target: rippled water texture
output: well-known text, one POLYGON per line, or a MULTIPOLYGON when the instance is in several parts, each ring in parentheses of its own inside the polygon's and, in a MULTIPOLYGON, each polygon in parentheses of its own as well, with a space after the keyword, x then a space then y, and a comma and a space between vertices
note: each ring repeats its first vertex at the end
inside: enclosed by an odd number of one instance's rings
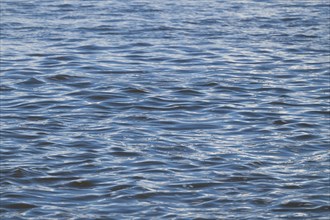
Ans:
POLYGON ((260 219, 326 219, 329 215, 329 107, 330 93, 329 56, 330 4, 328 0, 293 1, 279 0, 255 1, 185 0, 111 0, 107 1, 85 0, 1 0, 1 196, 0 219, 260 219))

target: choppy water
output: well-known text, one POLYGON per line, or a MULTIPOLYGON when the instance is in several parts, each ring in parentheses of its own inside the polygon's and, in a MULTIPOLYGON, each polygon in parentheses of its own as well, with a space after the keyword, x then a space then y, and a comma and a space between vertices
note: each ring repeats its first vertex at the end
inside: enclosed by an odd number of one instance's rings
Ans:
POLYGON ((328 0, 302 1, 270 0, 266 1, 172 0, 131 0, 123 1, 69 0, 65 1, 41 0, 1 0, 1 219, 326 219, 329 215, 329 115, 330 81, 329 69, 330 9, 328 0))

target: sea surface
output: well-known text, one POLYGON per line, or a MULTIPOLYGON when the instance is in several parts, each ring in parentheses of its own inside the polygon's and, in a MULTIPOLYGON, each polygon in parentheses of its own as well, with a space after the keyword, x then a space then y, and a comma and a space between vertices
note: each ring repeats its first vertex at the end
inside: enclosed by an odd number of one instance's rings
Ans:
POLYGON ((330 139, 330 0, 198 0, 1 0, 1 64, 0 108, 1 144, 1 186, 0 219, 29 219, 112 220, 137 219, 254 219, 328 219, 330 212, 330 157, 329 153, 330 139))

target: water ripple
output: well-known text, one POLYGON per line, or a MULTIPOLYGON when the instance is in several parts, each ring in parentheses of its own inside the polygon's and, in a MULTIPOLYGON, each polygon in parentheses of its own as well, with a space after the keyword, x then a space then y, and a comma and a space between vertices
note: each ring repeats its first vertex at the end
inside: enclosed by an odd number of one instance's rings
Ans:
POLYGON ((328 219, 329 207, 329 72, 329 4, 327 0, 304 1, 190 1, 118 1, 74 0, 58 2, 44 1, 2 0, 1 5, 1 79, 0 83, 1 171, 0 219, 7 219, 220 219, 328 219))

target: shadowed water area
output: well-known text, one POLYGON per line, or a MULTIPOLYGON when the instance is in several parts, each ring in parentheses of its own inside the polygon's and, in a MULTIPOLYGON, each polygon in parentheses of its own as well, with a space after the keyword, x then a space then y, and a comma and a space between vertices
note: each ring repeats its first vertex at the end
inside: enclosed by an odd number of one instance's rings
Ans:
POLYGON ((126 0, 97 1, 93 0, 1 0, 1 110, 1 182, 0 219, 7 219, 283 219, 329 219, 329 123, 330 77, 329 73, 330 5, 328 0, 300 1, 270 0, 266 1, 252 0, 229 1, 211 0, 196 1, 190 0, 126 0))

